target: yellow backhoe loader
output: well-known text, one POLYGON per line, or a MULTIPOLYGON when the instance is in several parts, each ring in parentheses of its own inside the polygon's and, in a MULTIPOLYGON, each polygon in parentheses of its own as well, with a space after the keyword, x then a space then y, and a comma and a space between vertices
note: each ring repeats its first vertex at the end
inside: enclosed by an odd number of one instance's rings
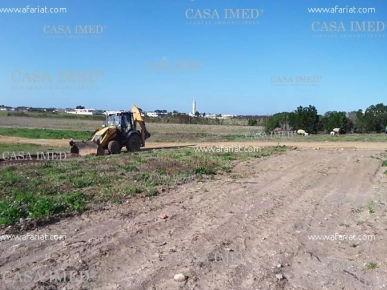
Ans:
POLYGON ((71 138, 70 142, 71 149, 71 153, 79 154, 80 156, 89 155, 104 155, 106 149, 111 154, 119 154, 124 146, 127 150, 131 152, 140 150, 140 147, 145 147, 145 140, 149 138, 150 134, 146 129, 144 120, 141 115, 141 111, 137 106, 133 105, 132 107, 132 111, 124 111, 106 115, 106 120, 102 127, 96 130, 87 141, 74 142, 71 138), (140 126, 141 131, 137 130, 137 125, 140 126))

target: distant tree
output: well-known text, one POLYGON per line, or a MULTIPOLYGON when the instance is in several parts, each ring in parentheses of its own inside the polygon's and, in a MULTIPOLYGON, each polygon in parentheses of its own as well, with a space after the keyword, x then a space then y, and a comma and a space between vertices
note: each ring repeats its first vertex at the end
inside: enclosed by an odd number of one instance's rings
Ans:
POLYGON ((356 119, 355 128, 356 132, 362 133, 367 132, 367 133, 371 132, 375 132, 379 133, 383 131, 387 125, 387 107, 382 103, 374 105, 369 106, 364 113, 360 109, 356 114, 356 119))
POLYGON ((266 131, 270 132, 271 131, 279 127, 285 130, 288 130, 289 128, 288 117, 289 113, 287 112, 280 112, 282 113, 277 113, 273 115, 267 120, 266 125, 266 131))
POLYGON ((321 119, 321 123, 323 128, 325 132, 329 132, 333 130, 335 128, 341 128, 340 132, 344 133, 348 132, 352 130, 352 122, 347 117, 345 112, 330 111, 330 112, 325 113, 323 117, 321 119))
MULTIPOLYGON (((356 113, 356 120, 354 128, 355 132, 359 133, 363 133, 367 131, 367 129, 368 129, 366 124, 370 122, 367 120, 365 115, 361 109, 359 109, 356 113)), ((368 119, 369 119, 368 115, 367 118, 368 119)))
POLYGON ((316 133, 318 129, 318 127, 319 119, 317 110, 314 106, 310 105, 308 107, 304 107, 300 106, 293 112, 289 114, 289 124, 294 130, 302 129, 309 133, 316 133))
POLYGON ((352 112, 348 112, 347 114, 350 121, 354 124, 356 123, 356 115, 357 111, 350 111, 352 112))
POLYGON ((195 113, 195 117, 199 117, 200 115, 200 114, 197 110, 195 113))
POLYGON ((76 109, 85 109, 85 107, 80 105, 76 106, 76 109))
POLYGON ((173 114, 178 114, 180 113, 176 110, 173 110, 173 114))
POLYGON ((317 132, 323 132, 324 130, 323 123, 322 125, 322 120, 324 116, 322 115, 318 115, 318 121, 319 119, 317 127, 317 132))
POLYGON ((374 121, 374 131, 378 132, 379 133, 383 131, 387 125, 387 107, 382 103, 378 103, 380 104, 370 106, 367 110, 366 113, 368 113, 372 114, 375 120, 374 121))
POLYGON ((205 111, 202 115, 204 118, 206 115, 205 111))
POLYGON ((255 119, 249 118, 248 120, 248 124, 246 125, 251 126, 256 126, 258 123, 257 119, 255 119))

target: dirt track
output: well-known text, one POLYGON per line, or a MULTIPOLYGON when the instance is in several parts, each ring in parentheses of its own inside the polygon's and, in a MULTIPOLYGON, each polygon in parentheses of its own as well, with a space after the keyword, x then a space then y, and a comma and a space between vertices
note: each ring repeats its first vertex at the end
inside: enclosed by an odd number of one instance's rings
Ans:
MULTIPOLYGON (((220 142, 210 143, 206 142, 190 143, 172 142, 174 143, 154 142, 146 142, 146 149, 169 147, 190 146, 194 145, 199 146, 222 146, 226 147, 237 146, 244 146, 261 147, 277 145, 277 144, 300 148, 341 148, 383 150, 387 149, 387 142, 337 142, 339 141, 331 142, 289 142, 285 141, 281 142, 274 141, 270 142, 266 141, 247 141, 245 142, 220 142)), ((69 147, 69 140, 47 139, 34 139, 6 136, 0 136, 0 144, 35 144, 49 146, 69 147)))
POLYGON ((4 241, 0 243, 1 272, 6 274, 0 289, 227 289, 383 289, 387 277, 386 254, 386 178, 376 151, 352 150, 291 150, 284 155, 236 164, 235 172, 242 176, 236 179, 218 175, 215 181, 190 183, 150 199, 137 199, 128 204, 115 207, 100 208, 73 218, 69 218, 29 233, 38 234, 66 235, 66 241, 4 241), (315 241, 308 239, 309 235, 335 235, 336 233, 351 235, 375 235, 375 241, 359 241, 341 240, 338 235, 335 240, 315 241), (47 272, 56 271, 62 276, 72 270, 85 271, 91 276, 90 281, 77 278, 67 282, 50 281, 47 272), (185 282, 176 282, 173 278, 179 272, 189 277, 185 282), (46 288, 38 285, 39 273, 46 277, 46 288), (367 269, 366 264, 371 262, 377 265, 375 269, 367 269), (30 271, 31 279, 24 278, 26 271, 30 271))

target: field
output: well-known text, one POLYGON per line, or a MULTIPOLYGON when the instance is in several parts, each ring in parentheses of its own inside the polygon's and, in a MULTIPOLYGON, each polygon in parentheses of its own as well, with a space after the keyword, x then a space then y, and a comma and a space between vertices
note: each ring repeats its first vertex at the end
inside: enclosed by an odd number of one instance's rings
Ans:
MULTIPOLYGON (((386 256, 387 170, 386 134, 328 136, 324 135, 280 137, 260 136, 262 128, 242 126, 192 125, 173 125, 152 123, 147 126, 152 135, 143 151, 132 153, 102 157, 71 158, 62 160, 0 167, 0 245, 1 269, 14 284, 0 283, 0 289, 304 289, 384 289, 387 270, 386 256), (50 270, 64 279, 51 279, 40 274, 50 270), (38 239, 44 235, 63 236, 60 240, 38 239), (185 281, 178 282, 173 277, 180 273, 185 281), (259 148, 245 153, 243 148, 259 148), (75 278, 62 277, 75 272, 75 278), (228 148, 242 148, 238 153, 228 148)), ((9 157, 10 152, 69 151, 68 138, 85 138, 100 125, 100 121, 48 118, 0 117, 0 151, 9 157)))
MULTIPOLYGON (((150 143, 171 142, 219 142, 226 141, 249 142, 273 142, 274 145, 280 142, 324 142, 328 143, 333 142, 385 142, 387 139, 387 134, 349 134, 333 137, 326 134, 303 137, 297 136, 284 137, 267 134, 266 137, 260 133, 263 131, 263 127, 253 126, 236 126, 214 125, 198 125, 149 123, 147 127, 153 136, 149 140, 150 143)), ((63 146, 67 146, 69 138, 79 139, 79 140, 88 138, 93 131, 101 126, 102 121, 72 119, 50 118, 10 117, 0 117, 0 136, 21 137, 40 139, 67 139, 63 142, 63 146)))

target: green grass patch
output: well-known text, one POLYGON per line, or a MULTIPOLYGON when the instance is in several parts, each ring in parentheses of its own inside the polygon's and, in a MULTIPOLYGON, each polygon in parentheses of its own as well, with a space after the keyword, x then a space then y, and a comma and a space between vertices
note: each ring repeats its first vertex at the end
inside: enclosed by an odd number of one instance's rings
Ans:
POLYGON ((38 218, 63 213, 67 211, 84 210, 85 208, 85 200, 81 193, 73 193, 63 196, 47 197, 49 196, 40 196, 37 194, 26 192, 16 191, 12 196, 6 199, 0 200, 0 224, 14 224, 21 218, 38 218))
POLYGON ((15 128, 8 128, 0 127, 0 135, 16 137, 30 138, 35 139, 69 139, 73 138, 75 140, 86 140, 90 137, 93 132, 91 131, 86 131, 64 130, 40 129, 15 128))
POLYGON ((102 115, 79 115, 64 113, 60 113, 52 114, 54 113, 36 112, 0 112, 0 117, 24 117, 39 118, 43 118, 64 119, 69 119, 90 120, 95 120, 104 121, 106 116, 102 115))

